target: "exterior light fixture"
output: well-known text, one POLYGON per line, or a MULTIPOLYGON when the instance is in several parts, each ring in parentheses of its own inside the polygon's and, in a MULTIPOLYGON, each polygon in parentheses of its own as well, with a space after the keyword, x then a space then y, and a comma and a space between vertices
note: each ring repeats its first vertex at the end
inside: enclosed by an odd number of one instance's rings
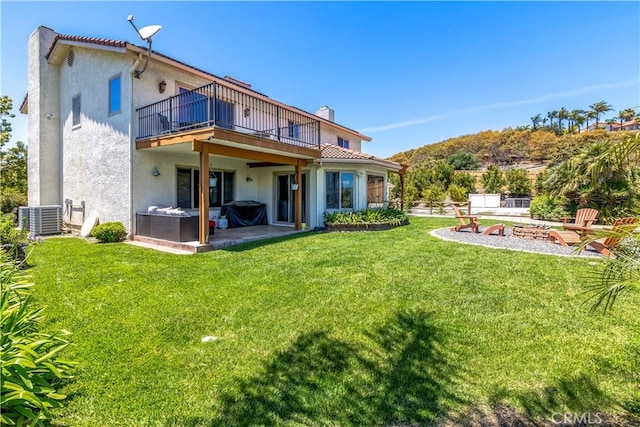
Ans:
POLYGON ((247 106, 244 110, 244 117, 249 117, 250 113, 250 108, 248 107, 247 106))
POLYGON ((151 172, 152 176, 159 176, 160 174, 160 173, 157 167, 154 166, 151 172))
POLYGON ((164 79, 159 83, 159 91, 160 93, 164 93, 166 89, 167 85, 167 84, 164 79))

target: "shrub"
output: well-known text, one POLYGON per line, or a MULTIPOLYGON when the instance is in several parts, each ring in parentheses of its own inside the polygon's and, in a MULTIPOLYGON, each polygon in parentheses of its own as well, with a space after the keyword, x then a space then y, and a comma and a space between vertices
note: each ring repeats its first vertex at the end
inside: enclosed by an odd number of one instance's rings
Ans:
POLYGON ((530 205, 530 212, 531 216, 544 219, 557 219, 569 216, 568 212, 564 208, 563 203, 563 199, 544 195, 540 195, 533 198, 530 205))
POLYGON ((525 169, 513 168, 509 168, 505 173, 506 184, 510 193, 512 197, 525 197, 531 195, 532 185, 531 181, 528 177, 527 171, 525 169))
POLYGON ((445 200, 446 195, 444 191, 440 185, 436 184, 432 184, 422 191, 422 199, 431 202, 441 202, 445 200))
POLYGON ((119 242, 123 241, 126 237, 126 232, 125 228, 123 224, 119 222, 105 222, 107 223, 100 224, 95 227, 92 232, 93 237, 94 237, 103 243, 119 242))
POLYGON ((0 191, 0 211, 3 213, 8 213, 12 212, 16 209, 21 206, 26 206, 28 202, 27 195, 14 188, 2 188, 2 191, 0 191))
POLYGON ((448 189, 449 195, 452 201, 457 202, 463 202, 467 201, 468 197, 468 193, 467 189, 455 184, 451 184, 448 189))
MULTIPOLYGON (((69 345, 69 342, 57 336, 38 332, 41 309, 31 308, 30 284, 26 283, 26 278, 15 263, 9 261, 6 253, 0 251, 0 285, 1 289, 0 304, 0 359, 2 383, 1 388, 0 425, 43 425, 43 421, 51 416, 50 409, 62 406, 61 402, 66 396, 58 393, 57 389, 62 379, 69 378, 75 363, 61 359, 58 354, 69 345)), ((61 331, 66 335, 68 331, 61 331)))
POLYGON ((467 193, 472 193, 476 192, 475 183, 476 185, 476 178, 470 174, 465 172, 458 172, 453 176, 452 184, 454 184, 464 188, 467 190, 467 193))
POLYGON ((367 209, 360 211, 340 211, 324 212, 324 219, 326 223, 335 224, 353 225, 370 224, 380 224, 387 223, 393 225, 401 225, 408 220, 406 213, 404 211, 392 208, 387 208, 383 209, 367 209))
POLYGON ((17 229, 15 223, 13 214, 8 214, 4 215, 0 215, 0 244, 4 245, 7 244, 16 245, 28 242, 28 230, 21 227, 17 229))
POLYGON ((502 170, 496 165, 490 165, 487 169, 482 175, 481 180, 486 193, 502 193, 502 188, 506 183, 502 170))

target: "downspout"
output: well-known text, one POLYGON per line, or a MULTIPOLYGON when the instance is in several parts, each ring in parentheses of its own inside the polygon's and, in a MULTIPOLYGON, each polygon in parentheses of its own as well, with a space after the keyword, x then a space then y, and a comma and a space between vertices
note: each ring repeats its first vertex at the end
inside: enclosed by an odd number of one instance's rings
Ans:
POLYGON ((134 240, 135 232, 137 228, 136 218, 134 210, 134 170, 133 166, 135 151, 135 143, 136 137, 134 134, 134 120, 136 120, 134 105, 133 80, 132 75, 140 61, 141 60, 137 59, 132 67, 128 81, 129 105, 129 114, 130 118, 129 123, 130 151, 129 158, 129 178, 130 184, 129 190, 130 226, 130 236, 131 240, 134 240))

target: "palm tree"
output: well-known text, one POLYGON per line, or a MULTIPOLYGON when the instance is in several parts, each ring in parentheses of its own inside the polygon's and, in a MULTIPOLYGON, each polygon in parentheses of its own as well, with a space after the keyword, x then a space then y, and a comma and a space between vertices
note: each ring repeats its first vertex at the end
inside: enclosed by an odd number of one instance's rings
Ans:
POLYGON ((564 107, 562 107, 558 112, 557 116, 559 121, 560 130, 563 130, 563 120, 567 119, 569 114, 568 110, 564 107))
POLYGON ((586 125, 587 130, 588 130, 589 124, 589 119, 596 119, 596 113, 593 111, 588 111, 585 113, 586 125))
POLYGON ((577 115, 574 120, 576 125, 577 125, 578 131, 578 133, 580 133, 581 127, 582 124, 585 123, 586 117, 586 115, 585 115, 579 114, 581 115, 577 115))
MULTIPOLYGON (((580 120, 578 119, 582 119, 582 122, 584 122, 583 114, 584 116, 584 110, 578 109, 573 109, 569 114, 569 118, 570 128, 575 126, 580 120)), ((579 124, 578 126, 578 131, 579 129, 579 124)))
POLYGON ((542 123, 543 127, 545 127, 548 119, 547 117, 543 117, 542 119, 542 123))
POLYGON ((588 107, 595 113, 596 123, 596 128, 598 127, 600 114, 613 110, 613 106, 604 101, 605 100, 594 103, 588 107))
POLYGON ((630 121, 634 119, 636 115, 635 111, 631 108, 627 108, 619 112, 618 116, 620 120, 621 129, 622 131, 622 126, 625 121, 630 121))
POLYGON ((553 119, 557 117, 557 111, 552 111, 547 113, 547 117, 550 121, 550 128, 553 128, 553 119))
POLYGON ((542 120, 542 116, 541 114, 537 114, 536 116, 530 118, 532 122, 533 126, 533 130, 536 130, 542 120))
MULTIPOLYGON (((637 248, 640 247, 640 238, 635 232, 635 225, 621 232, 622 241, 626 243, 613 251, 615 255, 605 261, 598 277, 594 277, 594 283, 590 285, 591 296, 594 300, 591 310, 595 310, 601 307, 606 311, 611 309, 617 297, 629 290, 640 290, 640 272, 637 248)), ((588 173, 591 177, 591 185, 600 186, 615 183, 617 192, 625 197, 620 197, 618 201, 623 200, 628 206, 628 212, 634 216, 637 211, 637 202, 640 197, 637 184, 638 179, 637 169, 640 164, 640 133, 624 141, 611 145, 598 157, 596 162, 592 164, 588 173)), ((604 236, 594 235, 582 243, 587 245, 591 239, 596 239, 604 236)), ((617 216, 626 215, 626 212, 619 212, 617 216)))

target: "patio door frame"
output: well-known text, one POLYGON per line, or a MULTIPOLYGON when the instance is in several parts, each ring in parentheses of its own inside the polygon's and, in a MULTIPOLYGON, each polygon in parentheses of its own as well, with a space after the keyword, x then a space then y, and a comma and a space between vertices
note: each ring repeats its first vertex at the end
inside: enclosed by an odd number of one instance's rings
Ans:
POLYGON ((288 172, 276 172, 274 175, 274 211, 273 213, 274 223, 280 224, 295 225, 296 220, 295 201, 296 193, 301 192, 301 222, 306 223, 308 218, 309 182, 309 176, 308 172, 302 172, 298 190, 292 190, 291 185, 294 181, 296 173, 288 172), (281 199, 281 191, 284 186, 287 190, 286 199, 281 199), (281 220, 281 213, 286 211, 286 220, 281 220), (281 202, 286 202, 286 206, 282 212, 281 202))

